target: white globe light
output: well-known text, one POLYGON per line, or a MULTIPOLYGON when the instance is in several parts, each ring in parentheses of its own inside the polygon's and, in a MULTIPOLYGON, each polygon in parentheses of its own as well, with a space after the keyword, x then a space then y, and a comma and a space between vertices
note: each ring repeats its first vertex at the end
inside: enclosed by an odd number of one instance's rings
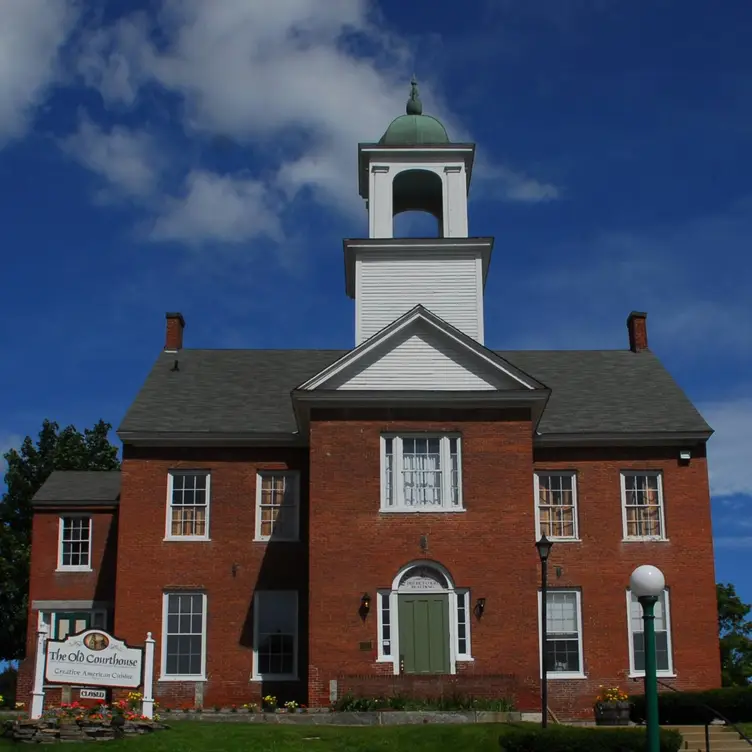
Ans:
POLYGON ((636 568, 633 572, 630 579, 630 589, 637 597, 654 596, 659 596, 663 591, 665 587, 665 578, 661 570, 654 566, 650 565, 643 565, 636 568))

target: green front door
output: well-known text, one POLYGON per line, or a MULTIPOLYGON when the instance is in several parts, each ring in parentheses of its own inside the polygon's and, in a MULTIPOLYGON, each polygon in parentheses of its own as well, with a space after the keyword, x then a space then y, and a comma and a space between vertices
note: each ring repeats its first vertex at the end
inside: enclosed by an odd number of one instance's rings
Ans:
POLYGON ((399 620, 399 647, 402 670, 406 673, 421 674, 435 674, 450 673, 449 642, 448 594, 412 594, 398 596, 399 620))

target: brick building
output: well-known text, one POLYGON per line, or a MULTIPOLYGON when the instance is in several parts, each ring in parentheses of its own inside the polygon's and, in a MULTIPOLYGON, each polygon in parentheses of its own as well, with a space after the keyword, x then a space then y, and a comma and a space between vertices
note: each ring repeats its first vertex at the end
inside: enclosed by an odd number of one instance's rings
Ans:
MULTIPOLYGON (((540 565, 534 544, 543 532, 553 540, 546 654, 552 710, 561 718, 588 715, 599 684, 632 688, 644 665, 640 610, 627 589, 633 567, 647 562, 662 568, 668 585, 657 609, 658 664, 661 676, 678 687, 707 688, 720 685, 712 533, 705 447, 712 431, 649 348, 645 313, 630 314, 624 346, 610 351, 493 351, 484 346, 483 294, 494 239, 469 237, 467 203, 475 146, 451 142, 439 120, 424 115, 414 86, 405 116, 395 119, 379 142, 359 145, 359 189, 368 206, 369 238, 344 240, 346 293, 355 300, 355 347, 350 350, 199 350, 183 347, 184 318, 168 312, 166 343, 118 429, 124 459, 120 473, 54 473, 35 498, 28 645, 43 619, 57 637, 99 624, 132 644, 142 644, 147 630, 157 637, 156 698, 166 705, 248 703, 269 692, 317 707, 344 693, 452 693, 514 697, 521 710, 537 710, 540 681, 540 565), (435 216, 437 238, 393 238, 393 217, 416 208, 435 216)), ((27 684, 33 658, 21 670, 27 684)))

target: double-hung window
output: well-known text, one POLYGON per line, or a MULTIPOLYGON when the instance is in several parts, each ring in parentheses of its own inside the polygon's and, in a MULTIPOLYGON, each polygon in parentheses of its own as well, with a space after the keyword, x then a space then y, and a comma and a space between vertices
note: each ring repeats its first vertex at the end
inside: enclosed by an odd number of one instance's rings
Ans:
POLYGON ((168 478, 167 524, 166 538, 174 540, 207 540, 209 536, 210 480, 210 474, 205 471, 185 470, 170 471, 168 478))
POLYGON ((299 537, 299 498, 300 492, 299 473, 295 471, 262 471, 257 474, 256 515, 256 541, 297 541, 299 537))
POLYGON ((298 591, 268 591, 256 590, 254 597, 254 631, 253 680, 297 680, 298 674, 298 591))
POLYGON ((433 512, 462 510, 461 451, 461 441, 459 436, 446 434, 441 435, 415 434, 411 435, 383 435, 381 439, 382 478, 381 511, 433 512))
POLYGON ((536 504, 536 518, 538 525, 536 540, 543 535, 552 540, 576 540, 578 536, 578 527, 576 477, 573 472, 540 472, 535 474, 534 480, 536 504))
POLYGON ((583 645, 580 592, 576 590, 557 590, 547 591, 547 633, 544 653, 546 670, 548 678, 580 678, 584 676, 583 663, 583 645))
POLYGON ((65 516, 60 518, 59 525, 58 571, 88 571, 92 570, 91 561, 92 523, 91 517, 79 516, 65 516))
POLYGON ((662 476, 660 472, 650 471, 626 471, 621 473, 622 513, 623 511, 623 535, 625 540, 659 540, 665 538, 665 521, 662 476))
POLYGON ((197 592, 171 592, 164 594, 163 613, 162 666, 162 680, 178 681, 183 680, 200 680, 205 679, 207 598, 205 593, 197 592))
MULTIPOLYGON (((660 596, 654 607, 655 642, 656 648, 656 666, 658 674, 667 675, 673 675, 673 667, 671 643, 669 596, 668 590, 664 590, 660 596)), ((636 595, 628 590, 627 595, 627 601, 629 625, 629 636, 630 674, 635 675, 644 675, 645 669, 645 649, 643 611, 636 595)))

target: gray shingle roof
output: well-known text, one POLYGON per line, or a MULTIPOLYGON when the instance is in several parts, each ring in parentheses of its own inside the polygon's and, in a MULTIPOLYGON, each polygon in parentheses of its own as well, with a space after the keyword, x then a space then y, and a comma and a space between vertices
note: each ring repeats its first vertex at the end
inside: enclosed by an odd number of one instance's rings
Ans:
POLYGON ((119 500, 121 479, 120 471, 53 471, 32 499, 32 504, 103 503, 115 503, 119 500))
POLYGON ((699 432, 712 430, 655 355, 646 352, 614 351, 507 351, 498 353, 552 389, 539 428, 539 433, 640 433, 662 431, 699 432))
MULTIPOLYGON (((119 432, 253 432, 264 433, 293 432, 297 429, 290 396, 291 391, 348 352, 343 350, 183 350, 176 354, 161 353, 119 427, 119 432), (171 370, 177 359, 179 371, 171 370)), ((639 433, 661 431, 709 432, 708 425, 657 358, 650 352, 635 353, 627 351, 496 351, 499 355, 553 390, 539 425, 539 433, 639 433)))

